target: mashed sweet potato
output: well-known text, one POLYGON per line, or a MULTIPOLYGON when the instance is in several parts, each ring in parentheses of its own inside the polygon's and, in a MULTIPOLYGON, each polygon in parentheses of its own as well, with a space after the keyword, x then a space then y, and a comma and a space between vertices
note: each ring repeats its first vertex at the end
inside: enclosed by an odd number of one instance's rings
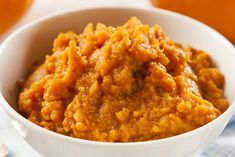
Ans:
POLYGON ((164 138, 176 135, 192 130, 208 123, 216 118, 228 108, 228 102, 223 95, 223 90, 224 78, 218 69, 214 67, 211 59, 209 55, 203 51, 195 49, 189 46, 184 47, 167 38, 158 25, 152 27, 143 24, 136 18, 132 18, 122 26, 116 27, 106 26, 99 23, 95 27, 91 24, 87 25, 83 33, 79 34, 72 32, 60 33, 54 42, 53 49, 53 53, 47 56, 44 62, 34 70, 25 81, 19 96, 19 111, 28 119, 36 124, 48 129, 62 134, 78 138, 98 141, 125 142, 144 141, 164 138))

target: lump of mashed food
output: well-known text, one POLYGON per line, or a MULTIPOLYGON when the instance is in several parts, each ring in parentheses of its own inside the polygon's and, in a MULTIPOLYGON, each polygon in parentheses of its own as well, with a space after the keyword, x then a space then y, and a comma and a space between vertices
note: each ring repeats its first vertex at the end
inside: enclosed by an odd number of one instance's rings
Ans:
POLYGON ((121 142, 127 142, 144 141, 164 138, 184 133, 202 126, 215 119, 228 108, 228 102, 223 95, 223 90, 224 78, 220 71, 214 67, 211 59, 209 55, 203 51, 195 49, 189 46, 184 47, 167 38, 158 25, 152 27, 143 24, 136 18, 132 18, 123 25, 118 27, 106 26, 100 23, 95 27, 91 24, 87 25, 83 33, 79 34, 72 32, 60 33, 54 42, 52 54, 48 55, 43 63, 34 70, 25 81, 18 101, 20 113, 33 122, 40 126, 62 134, 78 138, 98 141, 121 142))

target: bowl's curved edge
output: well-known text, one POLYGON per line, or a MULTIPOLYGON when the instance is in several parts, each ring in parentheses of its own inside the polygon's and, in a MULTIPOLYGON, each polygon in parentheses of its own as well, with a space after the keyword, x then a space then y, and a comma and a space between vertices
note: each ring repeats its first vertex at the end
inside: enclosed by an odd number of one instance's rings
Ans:
MULTIPOLYGON (((205 129, 210 126, 213 125, 227 115, 234 113, 235 109, 235 102, 231 103, 230 106, 224 113, 214 120, 205 125, 198 128, 194 130, 178 135, 175 136, 162 139, 149 141, 140 142, 118 143, 103 142, 93 141, 75 138, 56 133, 43 128, 31 122, 25 118, 13 109, 8 103, 5 99, 1 91, 0 92, 0 102, 3 106, 6 111, 15 119, 22 123, 26 126, 35 129, 35 131, 41 132, 52 136, 56 138, 58 138, 72 142, 79 142, 85 144, 100 146, 116 146, 120 147, 133 146, 141 146, 160 143, 163 144, 170 143, 174 140, 180 139, 182 137, 191 136, 201 130, 205 129)), ((2 42, 0 49, 0 57, 1 57, 5 43, 6 43, 17 34, 23 30, 24 30, 43 21, 53 19, 62 16, 68 15, 78 11, 87 11, 97 9, 127 9, 147 11, 149 12, 156 13, 166 14, 172 16, 174 16, 183 20, 187 20, 195 25, 198 25, 199 27, 203 27, 209 31, 210 31, 210 33, 223 41, 226 46, 230 47, 230 49, 233 49, 235 55, 235 49, 231 43, 224 37, 213 29, 206 25, 198 21, 184 15, 170 11, 169 11, 162 9, 155 8, 149 7, 150 8, 130 7, 112 7, 107 6, 105 7, 97 7, 93 8, 93 7, 82 9, 77 10, 72 10, 68 12, 64 12, 56 13, 43 17, 33 21, 28 24, 25 25, 18 29, 14 32, 6 39, 2 42)))

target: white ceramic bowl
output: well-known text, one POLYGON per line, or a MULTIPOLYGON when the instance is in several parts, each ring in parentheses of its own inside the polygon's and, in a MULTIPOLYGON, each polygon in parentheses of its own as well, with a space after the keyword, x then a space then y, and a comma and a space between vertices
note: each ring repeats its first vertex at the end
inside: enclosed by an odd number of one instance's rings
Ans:
POLYGON ((132 157, 179 157, 196 156, 220 134, 233 114, 235 108, 234 99, 235 90, 234 86, 235 74, 235 49, 225 38, 210 28, 194 20, 172 12, 156 9, 118 8, 94 8, 92 9, 80 10, 58 15, 52 16, 35 21, 23 27, 15 32, 1 45, 0 60, 0 86, 1 90, 0 97, 0 102, 12 119, 13 124, 25 140, 34 148, 43 155, 53 157, 71 157, 75 156, 88 157, 132 157), (36 60, 44 57, 46 53, 50 52, 53 40, 59 32, 71 30, 81 32, 87 23, 92 22, 94 23, 101 22, 105 24, 114 26, 123 24, 128 19, 133 16, 140 18, 142 22, 151 25, 156 24, 160 24, 169 37, 184 44, 190 44, 197 48, 205 50, 211 55, 215 63, 223 73, 226 79, 225 90, 225 94, 231 105, 224 113, 215 120, 195 130, 176 136, 159 140, 131 143, 111 143, 88 141, 65 136, 46 130, 32 123, 16 112, 17 92, 16 81, 25 77, 31 64, 36 60))

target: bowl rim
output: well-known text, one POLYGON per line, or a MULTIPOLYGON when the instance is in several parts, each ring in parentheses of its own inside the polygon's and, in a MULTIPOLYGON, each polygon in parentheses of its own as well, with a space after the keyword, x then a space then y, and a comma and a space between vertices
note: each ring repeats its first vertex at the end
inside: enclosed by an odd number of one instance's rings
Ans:
MULTIPOLYGON (((154 144, 161 144, 174 143, 174 141, 191 136, 200 132, 213 125, 228 115, 235 111, 235 101, 232 102, 227 110, 222 114, 218 117, 212 121, 200 127, 185 133, 161 139, 147 141, 135 142, 126 142, 122 143, 104 142, 81 139, 68 136, 51 131, 37 125, 24 117, 11 107, 11 105, 7 102, 0 90, 0 102, 7 113, 21 124, 28 127, 37 132, 40 132, 61 140, 66 140, 66 142, 72 142, 76 143, 93 145, 98 146, 112 146, 124 147, 129 146, 133 147, 140 146, 140 147, 147 146, 154 144)), ((235 47, 222 35, 216 31, 212 28, 192 18, 175 12, 162 9, 158 8, 150 7, 126 6, 98 6, 94 7, 90 7, 75 9, 68 11, 63 11, 58 13, 54 13, 32 21, 26 24, 18 29, 12 33, 4 40, 0 46, 0 58, 3 53, 3 49, 5 48, 5 44, 12 39, 19 33, 24 30, 26 30, 31 27, 36 26, 37 24, 56 19, 62 16, 68 16, 75 13, 84 11, 101 10, 114 10, 112 9, 121 10, 130 10, 148 12, 155 14, 162 14, 183 20, 193 24, 198 27, 202 27, 207 30, 207 32, 216 37, 220 39, 222 43, 235 52, 235 47)))

